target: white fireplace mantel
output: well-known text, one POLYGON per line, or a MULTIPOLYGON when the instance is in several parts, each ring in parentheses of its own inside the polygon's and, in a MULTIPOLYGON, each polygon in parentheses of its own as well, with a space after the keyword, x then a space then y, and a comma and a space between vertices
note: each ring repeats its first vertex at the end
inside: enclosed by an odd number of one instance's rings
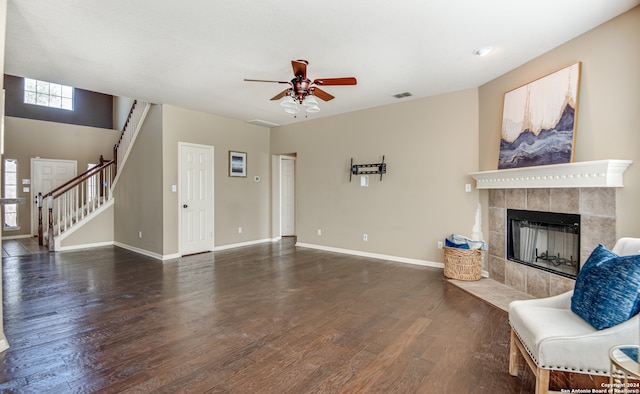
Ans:
POLYGON ((575 188, 598 187, 623 187, 623 172, 632 164, 632 160, 601 160, 518 168, 478 172, 469 174, 477 181, 476 189, 501 189, 524 188, 575 188))

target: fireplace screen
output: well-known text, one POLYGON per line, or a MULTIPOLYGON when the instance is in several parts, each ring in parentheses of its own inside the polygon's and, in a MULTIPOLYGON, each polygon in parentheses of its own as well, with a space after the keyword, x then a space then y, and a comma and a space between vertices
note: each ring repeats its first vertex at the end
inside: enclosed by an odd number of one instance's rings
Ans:
POLYGON ((508 209, 507 214, 508 235, 507 240, 507 258, 511 260, 568 277, 575 278, 579 270, 580 232, 580 216, 575 214, 567 214, 546 212, 515 210, 508 209))

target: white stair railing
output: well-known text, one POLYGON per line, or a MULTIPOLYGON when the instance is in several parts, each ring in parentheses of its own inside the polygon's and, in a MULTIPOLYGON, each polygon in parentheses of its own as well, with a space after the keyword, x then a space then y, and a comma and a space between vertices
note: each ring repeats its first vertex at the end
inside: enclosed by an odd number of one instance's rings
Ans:
POLYGON ((92 168, 44 196, 39 195, 38 199, 39 215, 38 234, 41 245, 46 237, 50 252, 54 250, 54 241, 55 237, 77 225, 82 219, 92 213, 112 199, 112 191, 111 187, 115 168, 115 161, 111 160, 98 165, 92 168), (43 228, 43 223, 47 223, 47 230, 43 228), (42 209, 45 203, 47 209, 42 209))
POLYGON ((113 160, 106 162, 101 157, 100 164, 87 171, 50 192, 46 195, 39 194, 37 198, 38 214, 38 230, 39 244, 43 245, 47 241, 50 252, 55 250, 55 237, 75 226, 85 217, 89 215, 111 200, 114 187, 131 149, 149 111, 151 104, 140 100, 134 100, 128 116, 118 141, 113 148, 113 160))
POLYGON ((150 108, 151 104, 147 102, 138 100, 134 100, 127 119, 124 126, 119 141, 114 145, 115 171, 114 186, 117 181, 119 170, 123 168, 129 154, 130 149, 133 144, 150 108))

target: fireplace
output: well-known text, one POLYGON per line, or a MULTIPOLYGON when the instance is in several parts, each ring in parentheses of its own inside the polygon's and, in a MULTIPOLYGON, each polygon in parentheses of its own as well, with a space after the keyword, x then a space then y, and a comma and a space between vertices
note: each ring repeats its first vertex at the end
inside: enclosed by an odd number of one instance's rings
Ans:
POLYGON ((570 278, 575 278, 580 268, 580 214, 572 214, 512 209, 507 209, 507 231, 506 254, 507 259, 522 264, 570 278))

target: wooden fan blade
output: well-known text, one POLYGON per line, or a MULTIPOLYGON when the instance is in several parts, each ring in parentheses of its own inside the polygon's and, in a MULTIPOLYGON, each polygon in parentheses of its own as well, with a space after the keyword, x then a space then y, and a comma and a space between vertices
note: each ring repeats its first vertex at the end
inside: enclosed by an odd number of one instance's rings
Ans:
POLYGON ((286 96, 290 89, 285 89, 277 95, 270 99, 271 100, 278 100, 286 96))
POLYGON ((302 79, 306 79, 306 71, 308 63, 306 60, 292 60, 292 65, 294 76, 298 76, 301 75, 302 79))
POLYGON ((325 101, 329 101, 333 99, 335 97, 325 91, 318 88, 319 87, 314 87, 316 88, 313 88, 313 95, 325 101))
POLYGON ((314 84, 326 86, 333 85, 356 85, 357 81, 355 77, 344 77, 342 78, 320 78, 313 81, 314 84))
POLYGON ((276 83, 287 84, 291 82, 287 81, 280 81, 270 80, 252 79, 244 79, 244 81, 255 82, 265 82, 276 83))

